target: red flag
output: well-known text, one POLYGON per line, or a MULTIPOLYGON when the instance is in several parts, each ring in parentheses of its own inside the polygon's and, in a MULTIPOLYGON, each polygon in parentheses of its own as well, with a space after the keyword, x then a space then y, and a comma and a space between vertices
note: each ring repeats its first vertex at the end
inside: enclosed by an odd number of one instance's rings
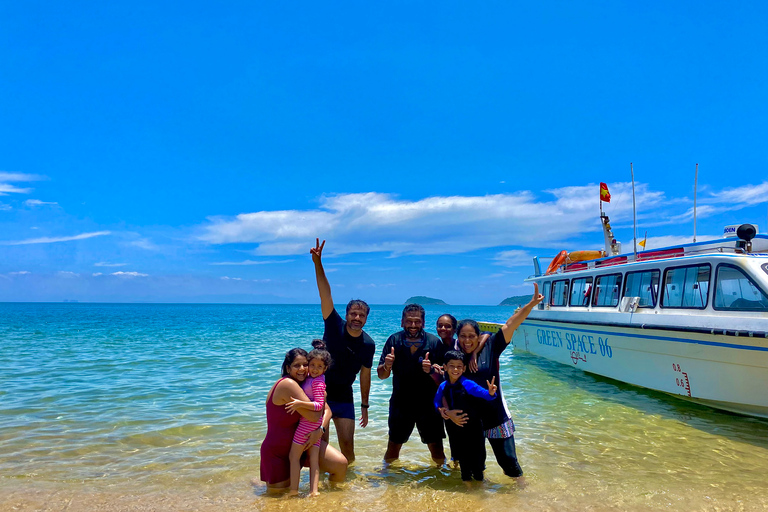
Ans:
POLYGON ((600 200, 604 202, 610 202, 611 198, 611 196, 606 183, 605 183, 600 182, 600 200))

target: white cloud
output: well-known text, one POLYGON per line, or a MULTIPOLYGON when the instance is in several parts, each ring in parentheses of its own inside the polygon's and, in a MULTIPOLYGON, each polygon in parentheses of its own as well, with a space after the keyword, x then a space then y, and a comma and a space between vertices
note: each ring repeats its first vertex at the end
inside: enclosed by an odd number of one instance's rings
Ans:
POLYGON ((13 208, 9 205, 4 203, 0 203, 0 211, 8 211, 12 209, 13 208))
POLYGON ((224 276, 219 279, 224 280, 229 280, 240 281, 243 279, 241 278, 224 276))
POLYGON ((43 176, 31 174, 20 173, 16 173, 0 172, 0 182, 10 182, 19 181, 23 182, 32 181, 37 181, 45 179, 43 176))
POLYGON ((31 274, 31 272, 27 271, 17 271, 15 272, 9 272, 8 275, 24 275, 31 274))
POLYGON ((0 172, 0 195, 7 195, 11 193, 29 193, 33 189, 27 188, 23 188, 12 185, 9 183, 16 182, 21 182, 36 181, 44 178, 40 176, 30 174, 16 173, 0 172))
POLYGON ((533 262, 533 256, 526 251, 520 250, 510 250, 497 253, 494 257, 494 264, 508 267, 521 266, 532 266, 533 262))
POLYGON ((258 261, 250 260, 246 260, 238 262, 215 262, 209 264, 214 265, 220 266, 227 265, 259 265, 274 264, 289 263, 295 261, 292 259, 287 260, 262 260, 258 261))
POLYGON ((94 264, 94 266, 99 267, 120 267, 125 266, 128 264, 126 263, 112 263, 102 262, 98 262, 94 264))
MULTIPOLYGON (((649 250, 694 243, 692 234, 689 236, 669 236, 649 237, 647 238, 645 250, 649 250)), ((632 253, 634 249, 633 239, 622 241, 622 253, 632 253)), ((711 240, 722 238, 722 236, 704 235, 697 235, 697 242, 701 242, 711 240)), ((641 242, 644 237, 638 237, 637 241, 641 242)), ((642 247, 638 245, 638 251, 643 251, 642 247)))
MULTIPOLYGON (((546 191, 555 198, 548 201, 539 200, 530 192, 481 196, 437 196, 414 201, 401 200, 392 195, 377 193, 345 194, 321 198, 319 210, 264 211, 239 215, 234 218, 213 217, 202 229, 201 240, 214 244, 241 243, 259 244, 252 254, 263 256, 305 254, 318 233, 329 240, 327 251, 337 254, 357 252, 388 252, 394 255, 409 254, 456 254, 483 248, 516 245, 534 247, 566 240, 574 234, 601 230, 596 213, 598 185, 567 187, 546 191)), ((638 201, 650 209, 663 201, 663 192, 648 191, 647 186, 640 184, 636 188, 638 201)), ((616 201, 609 213, 616 218, 631 218, 632 206, 630 201, 616 201)), ((631 195, 631 185, 627 183, 610 184, 614 198, 631 195)))
POLYGON ((17 241, 10 241, 0 242, 0 245, 16 245, 39 244, 63 242, 86 239, 101 236, 110 235, 111 231, 100 231, 98 232, 84 233, 77 235, 61 237, 43 237, 17 241))
POLYGON ((126 272, 122 271, 119 271, 109 274, 113 276, 132 278, 135 277, 146 277, 149 275, 148 274, 132 271, 126 272))
POLYGON ((36 206, 51 205, 56 205, 59 203, 55 202, 45 202, 40 200, 34 199, 30 199, 23 202, 26 206, 30 206, 32 207, 36 206))
POLYGON ((103 273, 99 272, 97 272, 92 274, 93 277, 97 277, 103 275, 103 273))
MULTIPOLYGON (((759 204, 768 201, 768 180, 758 185, 747 185, 712 193, 708 196, 701 197, 701 202, 705 204, 710 203, 726 203, 731 207, 736 207, 740 208, 749 205, 759 204)), ((699 210, 697 207, 697 216, 699 210)))
POLYGON ((159 247, 150 240, 146 238, 140 238, 140 239, 129 242, 128 245, 135 246, 146 250, 155 251, 159 250, 159 247))
POLYGON ((68 278, 80 277, 79 276, 80 274, 74 272, 68 271, 60 271, 56 273, 61 277, 68 278))

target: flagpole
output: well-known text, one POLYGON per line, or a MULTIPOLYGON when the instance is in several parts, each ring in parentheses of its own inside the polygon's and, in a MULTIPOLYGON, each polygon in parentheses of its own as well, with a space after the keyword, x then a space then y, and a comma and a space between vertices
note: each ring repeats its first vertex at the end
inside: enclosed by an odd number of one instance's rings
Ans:
POLYGON ((631 172, 632 186, 633 208, 633 235, 634 253, 636 259, 637 257, 637 234, 636 229, 637 225, 636 214, 635 188, 634 182, 633 167, 632 161, 630 164, 631 172))
POLYGON ((693 243, 696 243, 696 231, 697 209, 696 197, 697 195, 697 187, 698 167, 698 163, 696 163, 696 167, 694 185, 694 197, 693 218, 694 222, 693 227, 694 227, 693 236, 693 243))

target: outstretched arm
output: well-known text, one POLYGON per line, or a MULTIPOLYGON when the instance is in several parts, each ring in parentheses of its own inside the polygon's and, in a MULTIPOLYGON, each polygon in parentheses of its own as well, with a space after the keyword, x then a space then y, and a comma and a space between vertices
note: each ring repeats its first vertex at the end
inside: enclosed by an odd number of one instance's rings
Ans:
POLYGON ((519 327, 535 306, 539 304, 543 299, 545 297, 539 293, 538 284, 534 282, 534 294, 530 302, 524 306, 509 318, 505 324, 501 328, 505 341, 507 344, 511 341, 514 331, 519 327))
POLYGON ((322 262, 322 251, 324 247, 325 239, 321 244, 318 237, 316 240, 316 247, 310 249, 310 251, 315 268, 316 278, 317 285, 321 301, 321 310, 323 319, 328 318, 334 308, 330 285, 325 273, 322 262))

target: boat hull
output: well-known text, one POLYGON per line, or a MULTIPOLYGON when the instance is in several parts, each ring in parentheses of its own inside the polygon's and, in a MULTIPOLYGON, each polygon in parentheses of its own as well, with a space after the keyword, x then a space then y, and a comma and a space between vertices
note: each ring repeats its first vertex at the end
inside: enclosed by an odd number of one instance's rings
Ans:
POLYGON ((515 348, 592 373, 698 402, 715 408, 768 419, 768 340, 763 337, 740 336, 726 333, 703 333, 660 328, 639 328, 635 326, 600 325, 533 318, 528 318, 516 331, 512 340, 515 348))

